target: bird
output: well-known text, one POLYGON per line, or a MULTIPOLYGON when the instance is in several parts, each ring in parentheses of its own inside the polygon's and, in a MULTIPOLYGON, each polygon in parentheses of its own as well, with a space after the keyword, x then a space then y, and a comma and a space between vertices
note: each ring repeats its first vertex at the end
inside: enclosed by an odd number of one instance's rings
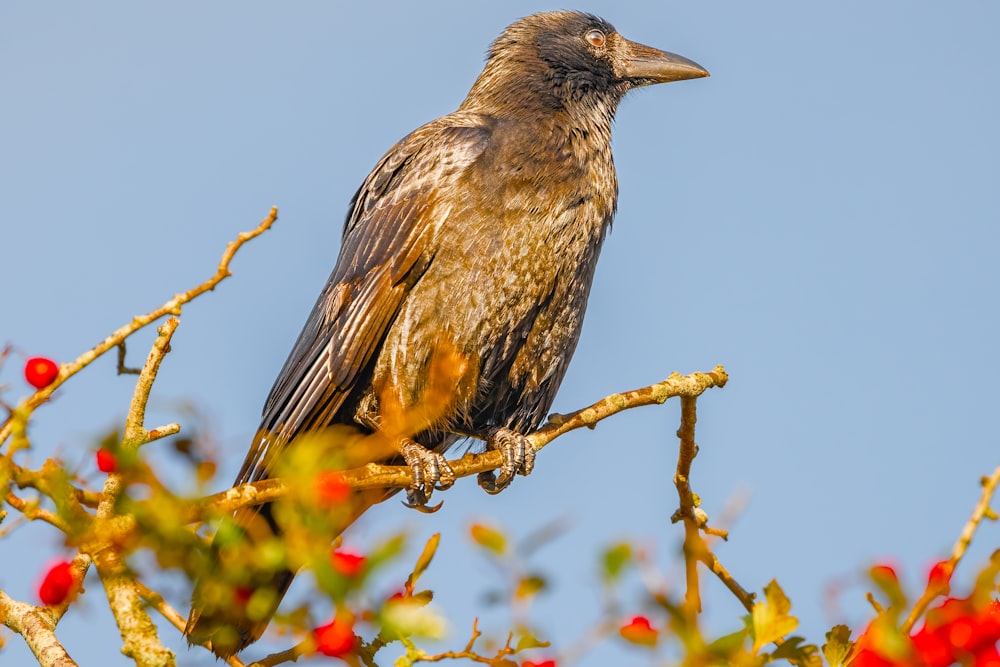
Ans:
MULTIPOLYGON (((554 11, 526 16, 509 25, 490 46, 483 70, 456 111, 425 124, 400 140, 380 159, 349 203, 337 261, 266 400, 260 424, 235 485, 268 479, 299 436, 343 424, 370 434, 386 427, 382 417, 416 407, 427 393, 436 358, 443 348, 455 355, 447 404, 419 432, 395 438, 388 460, 408 465, 414 475, 406 504, 425 509, 434 489, 447 489, 456 479, 443 454, 456 442, 473 437, 504 454, 500 472, 480 475, 480 485, 494 494, 534 467, 534 452, 525 436, 545 419, 577 345, 599 254, 617 208, 618 184, 611 149, 612 126, 618 104, 629 91, 643 86, 709 76, 695 61, 626 39, 607 20, 579 11, 554 11)), ((189 641, 207 643, 224 659, 260 638, 295 572, 281 570, 264 583, 273 591, 271 610, 250 620, 228 605, 200 601, 197 585, 186 631, 189 641)), ((281 535, 269 505, 238 511, 235 522, 244 527, 255 521, 265 534, 281 535)))

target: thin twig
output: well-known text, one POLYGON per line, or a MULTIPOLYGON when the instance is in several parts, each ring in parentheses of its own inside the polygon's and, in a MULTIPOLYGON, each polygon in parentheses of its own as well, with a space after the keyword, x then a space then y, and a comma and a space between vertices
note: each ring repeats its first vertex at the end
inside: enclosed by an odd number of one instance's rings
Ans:
MULTIPOLYGON (((990 476, 981 478, 982 490, 980 498, 975 507, 970 518, 964 526, 948 560, 948 571, 952 572, 965 554, 979 525, 985 517, 996 516, 990 506, 991 500, 1000 482, 1000 467, 997 467, 990 476)), ((943 592, 930 584, 914 605, 906 619, 901 626, 901 632, 908 634, 918 620, 923 616, 931 602, 943 592)))
POLYGON ((694 515, 695 505, 694 497, 689 481, 691 466, 697 453, 697 446, 695 442, 695 425, 697 420, 696 397, 681 396, 681 424, 676 434, 680 441, 678 460, 674 480, 679 496, 679 509, 677 514, 684 523, 685 537, 683 549, 685 561, 686 587, 684 607, 689 614, 699 613, 701 609, 700 588, 697 567, 699 556, 708 549, 699 533, 699 525, 694 515))
POLYGON ((36 502, 27 501, 17 496, 13 493, 8 493, 5 500, 8 504, 22 514, 24 518, 30 521, 41 520, 67 533, 71 529, 66 522, 56 514, 39 506, 36 502))
POLYGON ((726 586, 748 611, 752 612, 756 597, 754 593, 746 591, 732 576, 706 544, 705 549, 701 551, 698 555, 699 560, 707 566, 726 586))
POLYGON ((169 314, 180 315, 182 306, 208 291, 212 290, 223 280, 231 275, 229 265, 233 257, 242 245, 267 231, 277 219, 277 208, 272 208, 269 215, 253 230, 240 233, 235 240, 229 243, 222 255, 215 274, 203 283, 185 292, 176 295, 161 306, 143 315, 134 317, 131 322, 121 327, 110 335, 103 341, 71 362, 61 364, 57 378, 48 386, 38 391, 23 401, 0 426, 0 445, 6 442, 13 432, 15 414, 19 420, 25 421, 33 410, 48 400, 52 393, 68 379, 108 351, 118 346, 137 331, 169 314))
POLYGON ((247 667, 271 667, 289 662, 296 662, 298 658, 310 652, 314 648, 315 644, 311 639, 302 642, 288 649, 271 654, 263 658, 248 665, 247 667))

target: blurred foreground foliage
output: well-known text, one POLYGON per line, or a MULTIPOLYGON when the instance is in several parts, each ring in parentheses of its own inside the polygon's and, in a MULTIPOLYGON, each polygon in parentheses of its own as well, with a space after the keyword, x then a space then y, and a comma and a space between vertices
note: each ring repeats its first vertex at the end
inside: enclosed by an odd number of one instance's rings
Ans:
MULTIPOLYGON (((678 392, 683 405, 676 484, 680 508, 671 519, 684 526, 683 578, 664 574, 638 543, 619 542, 592 556, 599 574, 593 583, 603 602, 580 614, 589 625, 579 640, 564 646, 552 645, 532 615, 534 601, 557 592, 533 554, 538 545, 557 538, 558 526, 547 526, 518 545, 501 527, 476 522, 466 536, 496 571, 488 600, 510 608, 511 627, 499 637, 481 632, 476 619, 450 619, 434 602, 434 592, 419 585, 442 541, 460 537, 436 535, 422 547, 406 578, 387 593, 375 575, 406 560, 408 539, 404 533, 387 537, 363 553, 344 548, 337 536, 367 507, 399 489, 402 472, 367 464, 391 458, 393 439, 420 431, 449 405, 449 384, 464 362, 446 349, 431 374, 426 402, 419 411, 395 411, 387 400, 387 429, 375 435, 340 426, 302 438, 284 453, 272 479, 209 496, 217 468, 209 446, 174 423, 147 430, 144 410, 183 304, 210 290, 228 274, 228 262, 241 244, 266 230, 276 218, 276 210, 262 224, 229 246, 214 277, 116 331, 98 346, 60 367, 38 356, 28 360, 27 378, 36 391, 11 407, 0 429, 0 549, 28 522, 41 522, 62 534, 66 557, 34 573, 3 571, 6 577, 38 576, 37 600, 16 600, 0 589, 0 616, 5 626, 23 638, 41 665, 76 665, 55 629, 63 615, 79 610, 88 570, 95 569, 123 638, 122 652, 140 666, 175 665, 178 658, 161 643, 153 612, 182 633, 187 609, 177 612, 154 587, 167 570, 188 582, 208 579, 204 593, 217 605, 264 617, 274 605, 273 592, 256 584, 274 571, 303 569, 311 574, 310 593, 284 605, 268 632, 289 644, 289 649, 262 658, 253 665, 279 665, 305 656, 328 655, 351 665, 407 665, 454 660, 505 667, 554 667, 578 662, 599 642, 611 640, 645 653, 651 664, 757 666, 779 661, 804 666, 905 667, 964 665, 999 667, 1000 605, 997 601, 1000 555, 980 567, 971 590, 951 591, 951 579, 982 519, 997 519, 989 504, 1000 478, 1000 468, 982 480, 983 495, 949 557, 936 565, 920 593, 905 592, 891 566, 877 565, 870 570, 872 617, 860 628, 839 625, 812 642, 800 636, 791 603, 776 580, 763 584, 756 595, 744 589, 717 559, 710 546, 727 533, 710 527, 699 498, 690 490, 690 469, 694 456, 695 393, 678 392), (104 353, 123 346, 136 331, 155 322, 163 322, 138 380, 125 425, 95 442, 93 468, 83 470, 55 457, 33 465, 30 426, 54 391, 104 353), (700 602, 704 571, 717 576, 748 611, 721 637, 706 632, 700 602), (251 541, 231 521, 232 513, 268 501, 284 535, 251 541), (176 490, 149 464, 148 448, 173 446, 195 489, 176 490), (433 654, 422 646, 464 632, 456 628, 472 628, 463 644, 452 650, 433 654)), ((15 366, 19 354, 0 351, 0 369, 15 366)), ((656 402, 648 388, 632 392, 638 405, 656 402)), ((584 426, 604 417, 575 416, 584 426)))

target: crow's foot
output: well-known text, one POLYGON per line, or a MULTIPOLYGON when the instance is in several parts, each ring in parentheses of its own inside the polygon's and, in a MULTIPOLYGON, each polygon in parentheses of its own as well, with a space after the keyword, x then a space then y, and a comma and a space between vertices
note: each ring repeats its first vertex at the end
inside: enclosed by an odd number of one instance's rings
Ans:
POLYGON ((535 451, 531 444, 525 436, 505 427, 498 427, 486 432, 486 443, 487 449, 500 451, 503 455, 503 462, 497 475, 492 471, 480 473, 478 477, 479 485, 490 494, 497 494, 511 484, 515 474, 528 475, 533 469, 535 457, 535 451))
POLYGON ((442 454, 429 450, 411 439, 404 439, 400 447, 400 452, 412 472, 414 479, 413 483, 407 491, 407 500, 404 504, 419 511, 434 512, 438 510, 441 505, 431 507, 427 506, 434 489, 444 490, 452 486, 455 481, 455 475, 442 454))

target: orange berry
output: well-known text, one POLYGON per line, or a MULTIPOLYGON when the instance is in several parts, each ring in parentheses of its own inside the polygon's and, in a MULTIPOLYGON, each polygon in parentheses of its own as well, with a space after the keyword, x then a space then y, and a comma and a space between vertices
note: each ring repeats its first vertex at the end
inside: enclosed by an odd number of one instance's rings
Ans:
POLYGON ((643 616, 635 616, 631 621, 623 625, 619 630, 620 635, 629 642, 640 645, 649 646, 655 646, 658 640, 659 632, 651 626, 649 619, 643 616))

